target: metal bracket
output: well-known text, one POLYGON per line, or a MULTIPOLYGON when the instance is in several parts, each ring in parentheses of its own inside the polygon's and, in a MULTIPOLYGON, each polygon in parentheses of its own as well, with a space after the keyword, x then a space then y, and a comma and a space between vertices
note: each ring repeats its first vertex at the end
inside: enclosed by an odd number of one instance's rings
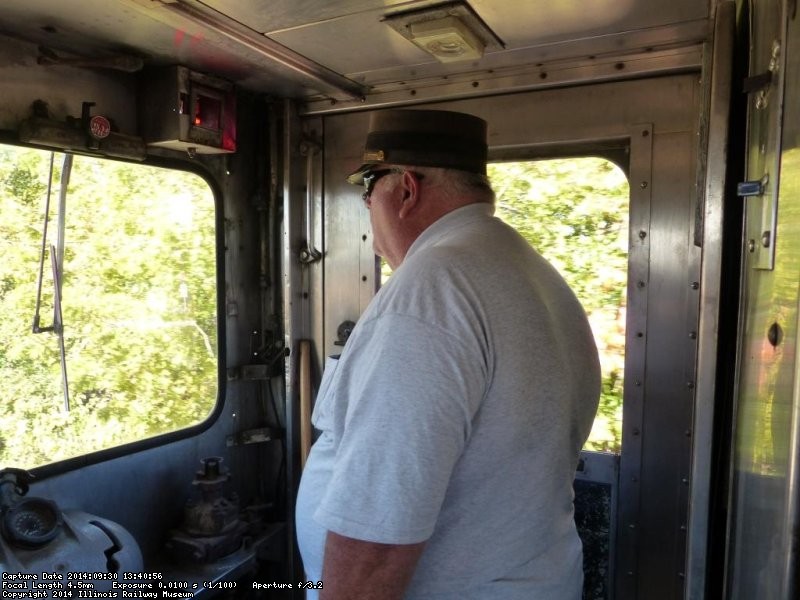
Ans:
POLYGON ((264 443, 284 438, 281 430, 267 427, 262 427, 243 431, 227 436, 226 441, 227 447, 239 446, 253 444, 264 443))
POLYGON ((742 85, 742 93, 749 94, 764 89, 770 86, 773 78, 772 70, 767 72, 757 75, 745 78, 742 85))
POLYGON ((769 174, 766 174, 759 180, 741 182, 737 184, 737 195, 741 197, 745 197, 762 196, 769 181, 769 174))
POLYGON ((269 364, 248 364, 229 368, 227 372, 227 377, 228 381, 234 381, 238 380, 263 381, 270 379, 269 373, 271 365, 269 364))
POLYGON ((334 343, 334 345, 339 346, 344 346, 349 338, 355 326, 355 322, 349 320, 345 320, 339 325, 337 329, 337 339, 334 343))
POLYGON ((757 91, 749 116, 749 145, 751 149, 748 159, 747 175, 751 177, 763 174, 759 180, 751 179, 737 184, 737 194, 747 199, 745 244, 751 268, 759 270, 770 270, 774 269, 778 207, 782 127, 783 123, 785 76, 785 53, 780 39, 774 39, 769 51, 767 71, 748 80, 754 86, 751 91, 757 91))

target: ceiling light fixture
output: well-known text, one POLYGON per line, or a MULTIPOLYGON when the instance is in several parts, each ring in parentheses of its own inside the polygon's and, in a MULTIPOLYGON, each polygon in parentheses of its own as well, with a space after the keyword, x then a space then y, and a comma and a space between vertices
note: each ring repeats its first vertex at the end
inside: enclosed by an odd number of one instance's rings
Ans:
POLYGON ((442 62, 453 62, 463 60, 476 60, 482 57, 485 45, 458 17, 449 16, 442 19, 421 22, 410 25, 410 39, 418 46, 442 62))
POLYGON ((421 9, 391 14, 385 17, 384 22, 394 29, 404 37, 441 62, 446 63, 480 59, 485 51, 498 50, 505 48, 503 42, 468 4, 462 0, 458 0, 421 9))

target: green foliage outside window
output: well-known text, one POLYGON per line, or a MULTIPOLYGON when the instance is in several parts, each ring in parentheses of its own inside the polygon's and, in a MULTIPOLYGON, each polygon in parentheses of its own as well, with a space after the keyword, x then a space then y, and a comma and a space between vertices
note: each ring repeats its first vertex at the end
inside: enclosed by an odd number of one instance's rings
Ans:
POLYGON ((622 398, 623 387, 628 230, 629 183, 620 169, 608 161, 597 158, 574 158, 543 161, 493 164, 489 166, 489 175, 497 196, 496 215, 514 227, 546 258, 556 267, 576 294, 587 313, 600 352, 602 372, 602 389, 597 418, 586 446, 588 450, 619 452, 621 448, 622 398))
MULTIPOLYGON (((51 153, 0 145, 0 413, 0 466, 32 467, 180 429, 204 420, 217 400, 216 265, 214 199, 208 185, 195 174, 85 157, 75 157, 68 187, 62 297, 65 351, 70 393, 70 411, 64 409, 58 340, 54 333, 32 333, 51 153)), ((54 285, 48 248, 45 258, 41 306, 41 326, 53 324, 54 285)), ((63 155, 55 155, 48 240, 55 243, 57 202, 63 155)))

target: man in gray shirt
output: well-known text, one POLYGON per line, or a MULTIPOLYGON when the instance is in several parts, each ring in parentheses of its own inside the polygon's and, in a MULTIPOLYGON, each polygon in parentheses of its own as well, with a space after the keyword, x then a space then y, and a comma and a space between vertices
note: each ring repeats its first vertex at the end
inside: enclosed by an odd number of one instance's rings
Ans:
POLYGON ((581 447, 589 434, 598 403, 600 380, 597 352, 584 311, 560 275, 515 231, 494 217, 494 195, 485 177, 487 151, 485 122, 471 115, 443 111, 391 110, 373 113, 362 166, 348 180, 365 186, 364 199, 370 213, 376 254, 385 257, 395 271, 362 315, 339 360, 328 360, 312 420, 321 435, 312 448, 301 483, 296 510, 298 540, 308 579, 322 582, 321 598, 464 600, 468 599, 579 600, 582 582, 582 548, 574 524, 572 483, 581 447))

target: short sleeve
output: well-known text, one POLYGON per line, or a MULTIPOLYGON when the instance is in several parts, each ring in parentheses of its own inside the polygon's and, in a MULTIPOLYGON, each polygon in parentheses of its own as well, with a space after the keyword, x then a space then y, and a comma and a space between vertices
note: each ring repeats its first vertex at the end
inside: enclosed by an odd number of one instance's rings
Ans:
POLYGON ((340 424, 338 446, 331 481, 314 518, 326 528, 344 536, 380 543, 409 544, 424 541, 432 535, 448 486, 451 474, 471 434, 471 423, 485 393, 487 370, 478 342, 468 335, 461 337, 411 316, 394 314, 384 314, 363 325, 352 353, 343 354, 336 380, 336 395, 345 394, 344 412, 336 417, 340 424))

